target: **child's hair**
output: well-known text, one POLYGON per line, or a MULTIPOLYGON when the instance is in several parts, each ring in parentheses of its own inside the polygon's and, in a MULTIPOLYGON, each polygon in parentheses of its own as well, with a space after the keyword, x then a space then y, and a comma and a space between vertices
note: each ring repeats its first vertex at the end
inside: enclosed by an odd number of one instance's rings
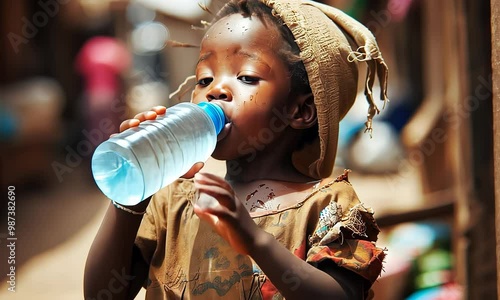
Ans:
POLYGON ((258 0, 231 0, 217 13, 214 22, 217 21, 226 16, 234 14, 240 14, 246 17, 256 16, 265 24, 271 23, 273 25, 277 28, 284 42, 278 54, 289 67, 292 85, 292 92, 301 93, 310 93, 311 91, 307 74, 305 67, 300 56, 300 51, 293 35, 289 29, 280 19, 273 16, 272 9, 262 2, 258 0))

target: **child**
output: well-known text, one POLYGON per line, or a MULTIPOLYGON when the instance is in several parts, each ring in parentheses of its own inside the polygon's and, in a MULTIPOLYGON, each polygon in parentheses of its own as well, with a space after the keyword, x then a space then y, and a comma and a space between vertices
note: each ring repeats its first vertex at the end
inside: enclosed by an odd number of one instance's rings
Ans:
MULTIPOLYGON (((207 173, 197 173, 201 165, 196 165, 183 177, 195 179, 180 179, 135 207, 110 206, 90 251, 85 272, 85 298, 133 299, 142 285, 147 289, 146 299, 363 299, 371 297, 370 288, 381 272, 384 252, 374 245, 379 230, 369 209, 361 204, 347 179, 347 173, 335 178, 332 173, 336 151, 339 120, 347 113, 356 96, 357 67, 353 60, 367 61, 368 67, 366 90, 370 105, 367 128, 371 130, 371 119, 377 111, 370 94, 374 78, 377 73, 385 95, 387 70, 373 37, 364 27, 341 12, 323 4, 296 0, 234 0, 224 6, 202 40, 199 58, 196 68, 196 85, 192 94, 192 102, 210 101, 222 106, 229 122, 219 135, 214 158, 226 161, 227 173, 224 179, 207 173), (359 47, 358 52, 351 51, 348 39, 352 39, 359 47)), ((166 112, 164 107, 158 107, 122 124, 121 131, 166 112)))

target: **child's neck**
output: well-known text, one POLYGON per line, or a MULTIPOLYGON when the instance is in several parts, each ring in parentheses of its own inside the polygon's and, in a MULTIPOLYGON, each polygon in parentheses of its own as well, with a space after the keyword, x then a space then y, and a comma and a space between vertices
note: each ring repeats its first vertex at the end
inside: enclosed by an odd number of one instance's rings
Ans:
POLYGON ((318 182, 318 181, 297 171, 293 165, 289 145, 283 143, 272 147, 268 147, 266 151, 259 152, 251 161, 245 157, 230 161, 226 161, 226 175, 225 179, 229 182, 238 198, 242 200, 247 210, 253 214, 257 214, 260 212, 273 211, 293 206, 304 200, 307 195, 311 192, 318 182))
POLYGON ((314 179, 299 172, 292 164, 292 153, 291 149, 296 149, 299 138, 299 133, 295 130, 289 129, 284 131, 280 136, 262 150, 258 151, 252 156, 245 156, 232 160, 226 161, 226 175, 225 179, 230 182, 238 183, 253 182, 259 180, 275 180, 288 182, 303 183, 314 181, 314 179))
MULTIPOLYGON (((247 183, 265 180, 272 180, 288 182, 303 183, 314 181, 314 179, 303 174, 297 171, 290 162, 279 163, 275 158, 265 159, 267 158, 259 159, 258 158, 250 163, 245 160, 235 160, 226 162, 226 167, 227 169, 225 178, 228 182, 237 183, 247 183)), ((285 161, 291 161, 291 158, 285 158, 285 161)))

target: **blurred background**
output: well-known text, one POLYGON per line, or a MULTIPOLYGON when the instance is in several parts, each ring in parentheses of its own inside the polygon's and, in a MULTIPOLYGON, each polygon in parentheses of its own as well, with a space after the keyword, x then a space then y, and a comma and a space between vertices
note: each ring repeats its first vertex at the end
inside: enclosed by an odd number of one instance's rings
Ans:
MULTIPOLYGON (((82 299, 83 270, 88 250, 109 202, 97 189, 90 173, 90 159, 95 147, 118 129, 120 122, 156 105, 171 105, 189 98, 189 91, 183 98, 169 100, 168 96, 193 72, 204 27, 224 1, 192 0, 9 0, 0 2, 0 155, 2 197, 0 235, 0 299, 82 299), (15 265, 16 293, 9 292, 9 233, 7 216, 9 187, 15 187, 15 265)), ((494 149, 493 116, 493 66, 499 59, 491 55, 492 43, 500 38, 492 39, 491 20, 498 16, 500 1, 446 0, 332 0, 322 2, 338 7, 366 25, 376 36, 389 69, 389 103, 376 119, 372 138, 363 132, 367 109, 361 83, 359 98, 341 124, 337 164, 339 175, 345 167, 351 169, 350 179, 362 201, 373 208, 381 230, 379 245, 387 248, 385 271, 374 287, 376 299, 497 299, 497 275, 495 209, 494 149)), ((204 167, 215 173, 224 174, 224 164, 212 160, 204 167)))

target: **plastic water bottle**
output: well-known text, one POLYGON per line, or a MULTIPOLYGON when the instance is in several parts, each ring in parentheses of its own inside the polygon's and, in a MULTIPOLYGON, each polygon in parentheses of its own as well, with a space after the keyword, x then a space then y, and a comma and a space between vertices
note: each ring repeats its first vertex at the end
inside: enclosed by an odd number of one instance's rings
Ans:
POLYGON ((130 128, 100 144, 96 149, 92 158, 92 171, 95 182, 100 189, 108 198, 122 205, 134 205, 149 197, 187 172, 195 163, 206 161, 215 149, 217 138, 225 123, 225 117, 221 107, 212 103, 203 102, 199 104, 187 103, 180 103, 167 109, 166 115, 159 116, 156 120, 142 122, 138 127, 130 128))

